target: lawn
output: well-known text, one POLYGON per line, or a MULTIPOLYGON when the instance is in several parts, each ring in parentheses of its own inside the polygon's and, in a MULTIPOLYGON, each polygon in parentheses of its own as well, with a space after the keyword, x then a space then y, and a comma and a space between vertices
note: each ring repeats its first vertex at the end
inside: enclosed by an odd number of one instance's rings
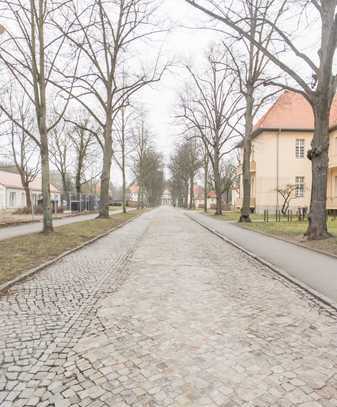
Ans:
POLYGON ((280 222, 271 221, 267 223, 262 221, 254 221, 249 224, 238 224, 242 227, 259 232, 265 233, 267 234, 298 243, 308 248, 324 251, 337 256, 337 220, 330 218, 328 222, 328 229, 332 237, 328 239, 317 241, 307 241, 304 236, 304 234, 307 228, 307 222, 295 220, 292 222, 288 222, 285 218, 280 222))
POLYGON ((55 228, 55 232, 49 235, 43 235, 41 232, 0 241, 0 262, 1 266, 0 273, 0 284, 10 280, 18 276, 26 271, 54 258, 69 250, 74 248, 91 239, 120 225, 142 213, 142 211, 133 211, 126 214, 116 214, 108 219, 98 219, 80 222, 55 228))
MULTIPOLYGON (((238 226, 277 237, 297 243, 309 248, 323 251, 337 256, 337 218, 329 218, 328 223, 328 229, 333 238, 317 241, 307 241, 304 236, 304 234, 307 228, 307 221, 299 221, 295 215, 292 222, 288 222, 287 217, 281 217, 281 222, 275 222, 275 215, 269 215, 269 222, 264 222, 264 216, 260 214, 251 214, 252 223, 244 224, 237 223, 238 226)), ((225 221, 233 221, 237 222, 241 214, 237 211, 227 211, 229 212, 224 212, 222 216, 217 216, 217 219, 225 221)), ((209 211, 208 216, 214 216, 214 211, 209 211)))
MULTIPOLYGON (((223 215, 221 216, 217 216, 217 218, 226 221, 238 221, 240 217, 240 212, 236 211, 223 211, 223 215)), ((253 221, 263 221, 263 215, 256 214, 252 214, 251 217, 253 221)), ((208 213, 206 213, 210 216, 214 216, 215 212, 214 210, 208 210, 208 213)), ((203 212, 202 209, 201 212, 203 212)))

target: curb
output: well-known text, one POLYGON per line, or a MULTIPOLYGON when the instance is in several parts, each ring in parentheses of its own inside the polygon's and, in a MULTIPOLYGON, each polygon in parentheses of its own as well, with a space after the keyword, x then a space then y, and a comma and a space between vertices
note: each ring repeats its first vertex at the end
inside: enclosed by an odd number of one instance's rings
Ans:
POLYGON ((285 238, 268 233, 267 232, 259 231, 247 228, 238 224, 234 222, 233 225, 240 228, 257 233, 258 233, 267 237, 273 238, 282 241, 296 246, 311 251, 330 257, 334 259, 337 259, 337 255, 330 253, 326 251, 310 247, 307 246, 298 242, 285 238))
POLYGON ((44 263, 32 269, 31 269, 17 277, 7 282, 0 285, 0 295, 2 295, 4 291, 8 290, 10 288, 14 285, 30 277, 39 272, 56 263, 65 257, 71 254, 80 250, 85 247, 90 245, 113 232, 125 226, 138 218, 144 214, 142 213, 134 217, 119 225, 114 227, 103 233, 87 241, 76 247, 64 252, 51 260, 44 263))
MULTIPOLYGON (((318 253, 323 255, 328 256, 334 259, 337 259, 337 255, 334 254, 320 249, 309 247, 299 242, 292 240, 266 232, 258 230, 251 229, 247 227, 247 228, 241 224, 236 221, 229 220, 223 219, 225 220, 221 220, 229 223, 239 228, 256 233, 272 238, 291 244, 304 249, 318 253)), ((201 213, 201 215, 206 216, 211 216, 209 214, 201 213)))
POLYGON ((225 236, 214 229, 204 224, 198 220, 189 215, 185 213, 187 217, 221 239, 239 250, 255 260, 286 280, 304 291, 313 297, 320 302, 336 311, 337 311, 337 303, 301 281, 292 276, 284 270, 276 266, 251 252, 225 236))

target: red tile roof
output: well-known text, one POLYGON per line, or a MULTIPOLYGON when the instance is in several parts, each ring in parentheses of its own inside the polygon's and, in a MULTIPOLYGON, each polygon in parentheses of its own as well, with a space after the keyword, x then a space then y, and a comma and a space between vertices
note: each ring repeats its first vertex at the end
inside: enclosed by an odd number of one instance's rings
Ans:
POLYGON ((129 189, 130 193, 138 193, 139 191, 139 186, 136 184, 132 184, 134 185, 131 185, 129 189))
POLYGON ((193 188, 194 194, 195 199, 203 199, 204 197, 204 188, 196 184, 193 188))
MULTIPOLYGON (((260 132, 266 129, 311 130, 314 128, 314 118, 312 108, 308 101, 301 94, 289 91, 285 91, 261 118, 254 127, 254 132, 260 132)), ((333 127, 337 125, 337 97, 335 97, 332 105, 330 117, 330 127, 333 127)))
POLYGON ((215 191, 212 191, 208 192, 208 198, 216 198, 216 192, 215 191))
MULTIPOLYGON (((0 170, 0 185, 2 185, 7 188, 19 189, 23 189, 20 176, 19 174, 0 170)), ((35 180, 30 183, 30 189, 33 191, 41 191, 41 178, 35 178, 35 180)), ((50 184, 50 191, 53 193, 59 193, 58 189, 54 186, 55 185, 50 184)))

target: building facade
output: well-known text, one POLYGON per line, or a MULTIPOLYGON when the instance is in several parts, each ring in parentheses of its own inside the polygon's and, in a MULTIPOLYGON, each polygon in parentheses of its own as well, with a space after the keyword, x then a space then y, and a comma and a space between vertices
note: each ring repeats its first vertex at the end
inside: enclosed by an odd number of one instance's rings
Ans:
MULTIPOLYGON (((292 188, 289 209, 295 211, 303 208, 308 209, 310 202, 312 177, 311 170, 311 162, 307 157, 307 152, 310 148, 314 130, 314 119, 312 109, 308 101, 301 95, 286 90, 255 126, 253 136, 251 162, 251 207, 253 211, 260 213, 267 209, 273 212, 282 208, 284 199, 279 191, 288 187, 292 188)), ((327 196, 327 210, 337 210, 337 102, 336 98, 331 109, 330 122, 329 173, 327 196)), ((240 208, 242 204, 242 177, 241 175, 240 187, 236 201, 236 208, 240 208)))
MULTIPOLYGON (((0 170, 0 210, 13 210, 27 207, 26 196, 19 174, 0 170)), ((30 183, 30 189, 32 204, 36 207, 42 199, 41 178, 37 178, 30 183)), ((51 199, 58 207, 61 203, 61 197, 60 193, 54 185, 50 185, 51 199)))

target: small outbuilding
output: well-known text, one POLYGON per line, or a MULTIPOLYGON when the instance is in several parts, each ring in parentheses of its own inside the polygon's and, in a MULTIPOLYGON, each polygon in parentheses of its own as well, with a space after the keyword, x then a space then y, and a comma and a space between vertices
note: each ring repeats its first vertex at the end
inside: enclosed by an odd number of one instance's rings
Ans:
MULTIPOLYGON (((0 170, 0 210, 13 209, 18 209, 26 207, 26 195, 22 184, 20 174, 0 170)), ((41 178, 37 178, 30 183, 30 188, 32 203, 36 207, 42 200, 41 178)), ((61 202, 61 195, 59 190, 55 186, 50 184, 51 200, 56 206, 59 206, 61 202)))

